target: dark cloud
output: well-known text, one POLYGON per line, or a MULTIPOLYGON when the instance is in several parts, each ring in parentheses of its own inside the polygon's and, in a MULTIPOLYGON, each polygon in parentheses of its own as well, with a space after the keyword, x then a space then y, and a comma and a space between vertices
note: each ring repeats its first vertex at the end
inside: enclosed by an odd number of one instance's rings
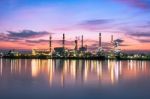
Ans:
POLYGON ((114 20, 108 19, 97 19, 93 20, 87 20, 79 24, 82 25, 101 25, 110 23, 114 20))
POLYGON ((127 5, 130 6, 134 7, 145 10, 150 9, 150 1, 148 0, 115 0, 113 1, 117 1, 127 5))
POLYGON ((50 34, 50 33, 44 31, 42 32, 38 32, 30 30, 21 30, 23 31, 16 32, 12 31, 8 31, 8 33, 0 33, 0 41, 6 41, 10 42, 21 41, 33 38, 37 38, 50 34))
POLYGON ((131 32, 128 34, 130 38, 136 40, 141 43, 150 43, 150 38, 149 40, 150 36, 150 32, 132 32, 134 33, 131 32))
POLYGON ((150 39, 135 39, 138 41, 142 43, 150 43, 150 39))
POLYGON ((123 43, 125 41, 121 39, 117 39, 113 41, 115 41, 121 43, 123 43))
POLYGON ((44 31, 40 32, 36 32, 31 30, 21 30, 23 31, 16 32, 12 31, 8 31, 9 34, 8 35, 9 37, 14 38, 36 38, 46 35, 50 34, 49 33, 44 31))
POLYGON ((139 32, 130 34, 129 35, 137 37, 150 37, 150 32, 142 32, 138 33, 139 32))
POLYGON ((17 38, 15 39, 11 37, 8 36, 8 34, 0 33, 0 41, 10 42, 14 42, 19 40, 17 38))
POLYGON ((114 20, 110 19, 94 19, 92 20, 86 20, 81 22, 76 25, 76 28, 87 29, 85 30, 96 31, 103 30, 103 32, 106 28, 108 32, 110 28, 111 29, 114 25, 112 25, 116 22, 114 20))
POLYGON ((135 28, 134 29, 129 27, 130 28, 119 28, 124 31, 125 31, 125 34, 131 38, 134 39, 135 36, 135 38, 138 37, 150 37, 150 31, 146 31, 146 30, 141 31, 141 29, 137 28, 139 29, 135 28), (139 30, 139 31, 138 32, 138 30, 139 30))

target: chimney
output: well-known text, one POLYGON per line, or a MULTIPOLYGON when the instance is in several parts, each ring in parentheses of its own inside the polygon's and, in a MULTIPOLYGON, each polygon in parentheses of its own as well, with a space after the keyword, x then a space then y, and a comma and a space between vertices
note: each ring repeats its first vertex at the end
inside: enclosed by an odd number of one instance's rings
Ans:
POLYGON ((113 43, 113 35, 111 35, 111 43, 113 43))
POLYGON ((49 50, 51 53, 52 49, 52 38, 50 34, 49 41, 49 50))
POLYGON ((99 47, 101 47, 101 33, 99 33, 99 47))
POLYGON ((81 46, 83 49, 83 36, 82 34, 81 46))
POLYGON ((63 34, 63 40, 62 43, 64 49, 65 47, 65 34, 63 34))
POLYGON ((86 44, 85 48, 86 46, 86 51, 88 47, 86 44))
POLYGON ((75 50, 78 50, 78 40, 76 38, 75 43, 75 50))

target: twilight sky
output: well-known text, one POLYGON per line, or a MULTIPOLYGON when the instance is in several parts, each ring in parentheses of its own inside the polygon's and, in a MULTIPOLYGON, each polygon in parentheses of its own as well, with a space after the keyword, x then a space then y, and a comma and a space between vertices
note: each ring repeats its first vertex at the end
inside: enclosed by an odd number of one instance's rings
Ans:
POLYGON ((101 32, 102 34, 102 39, 104 48, 108 48, 110 40, 110 36, 113 35, 115 39, 119 39, 123 40, 123 41, 120 47, 124 50, 150 50, 150 0, 1 0, 0 3, 0 49, 23 49, 44 48, 48 48, 48 40, 50 33, 53 38, 53 47, 60 46, 61 42, 60 41, 62 37, 62 33, 66 34, 67 43, 67 47, 74 48, 74 43, 73 41, 77 36, 80 40, 80 36, 83 34, 84 35, 85 43, 91 49, 95 49, 98 45, 98 33, 101 32))

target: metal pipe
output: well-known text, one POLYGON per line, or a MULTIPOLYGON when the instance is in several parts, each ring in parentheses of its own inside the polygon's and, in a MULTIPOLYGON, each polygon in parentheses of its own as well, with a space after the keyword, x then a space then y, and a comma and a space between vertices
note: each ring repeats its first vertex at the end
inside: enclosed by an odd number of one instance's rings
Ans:
POLYGON ((99 47, 101 47, 101 33, 99 33, 99 47))
POLYGON ((51 53, 52 49, 52 36, 50 34, 49 41, 49 50, 51 53))
POLYGON ((78 50, 78 42, 79 41, 75 40, 75 50, 78 50))
POLYGON ((111 35, 111 43, 113 43, 113 35, 111 35))
POLYGON ((83 49, 83 36, 82 34, 81 46, 83 49))
POLYGON ((62 45, 63 43, 63 48, 65 48, 65 34, 63 34, 63 38, 62 45))

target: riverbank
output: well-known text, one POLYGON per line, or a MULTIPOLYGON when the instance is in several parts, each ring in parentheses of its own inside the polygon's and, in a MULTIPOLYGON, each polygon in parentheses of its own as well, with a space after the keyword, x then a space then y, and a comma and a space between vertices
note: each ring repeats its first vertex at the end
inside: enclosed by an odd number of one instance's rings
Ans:
POLYGON ((145 57, 143 58, 139 57, 141 58, 137 58, 131 57, 133 58, 119 57, 109 57, 109 58, 104 56, 98 57, 58 57, 44 56, 5 56, 1 58, 8 59, 66 59, 81 60, 150 60, 150 58, 145 58, 145 57))

